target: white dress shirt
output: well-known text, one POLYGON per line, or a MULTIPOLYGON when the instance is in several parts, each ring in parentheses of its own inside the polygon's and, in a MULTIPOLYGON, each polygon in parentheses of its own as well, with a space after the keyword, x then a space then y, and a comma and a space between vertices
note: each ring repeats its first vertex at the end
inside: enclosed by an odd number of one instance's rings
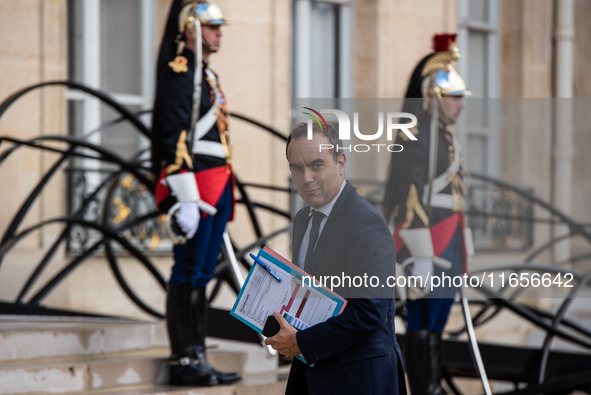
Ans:
POLYGON ((315 211, 320 211, 325 215, 320 224, 318 239, 319 240, 324 227, 333 208, 335 204, 342 192, 346 184, 346 180, 343 180, 338 193, 329 203, 317 210, 310 208, 309 218, 308 225, 305 233, 303 237, 298 256, 298 260, 297 264, 300 268, 304 268, 304 263, 309 242, 311 229, 312 227, 312 222, 311 218, 315 211))

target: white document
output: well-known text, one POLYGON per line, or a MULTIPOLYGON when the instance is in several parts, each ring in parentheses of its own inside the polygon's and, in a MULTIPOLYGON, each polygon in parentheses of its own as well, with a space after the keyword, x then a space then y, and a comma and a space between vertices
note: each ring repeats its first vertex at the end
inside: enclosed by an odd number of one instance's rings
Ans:
POLYGON ((338 315, 344 309, 346 302, 343 298, 323 287, 311 286, 307 280, 303 286, 301 280, 303 275, 307 274, 284 259, 278 259, 279 255, 267 247, 259 252, 258 258, 274 272, 282 281, 278 281, 260 265, 255 263, 252 267, 231 312, 231 314, 261 334, 268 317, 278 312, 283 315, 286 313, 298 321, 298 325, 308 327, 325 321, 330 317, 338 315))

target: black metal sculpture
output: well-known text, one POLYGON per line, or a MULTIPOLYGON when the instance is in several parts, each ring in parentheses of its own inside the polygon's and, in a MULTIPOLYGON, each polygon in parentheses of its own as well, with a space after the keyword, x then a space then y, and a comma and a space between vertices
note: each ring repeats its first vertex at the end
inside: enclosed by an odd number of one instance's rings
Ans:
MULTIPOLYGON (((27 140, 23 140, 2 136, 0 142, 13 144, 0 153, 0 166, 23 146, 57 154, 58 158, 41 179, 17 211, 4 233, 0 243, 0 265, 10 250, 32 232, 50 224, 63 223, 64 227, 27 280, 14 300, 0 304, 0 309, 14 313, 33 311, 37 313, 52 313, 53 309, 39 309, 46 296, 77 267, 99 250, 104 254, 120 287, 141 310, 156 317, 162 318, 163 314, 147 304, 134 291, 120 270, 118 249, 137 259, 164 290, 166 283, 154 266, 148 253, 151 248, 166 236, 160 216, 156 211, 152 194, 154 179, 150 173, 149 160, 146 156, 146 150, 141 150, 130 159, 126 159, 101 146, 88 142, 88 137, 106 130, 122 122, 127 122, 134 126, 134 131, 150 138, 149 127, 138 118, 144 113, 134 114, 104 93, 77 83, 68 81, 51 81, 27 87, 13 94, 0 105, 0 119, 13 103, 29 92, 49 86, 63 86, 84 92, 99 99, 118 113, 120 117, 109 122, 79 138, 68 136, 44 136, 27 140), (109 165, 114 169, 103 172, 101 181, 88 192, 82 187, 80 193, 70 194, 70 214, 62 218, 48 219, 25 229, 20 229, 23 220, 33 204, 41 195, 50 180, 57 175, 59 170, 65 167, 71 185, 80 184, 85 187, 84 174, 71 163, 79 157, 109 165), (41 289, 25 301, 26 296, 38 282, 48 263, 64 243, 75 257, 47 282, 41 285, 41 289), (56 142, 65 144, 67 148, 63 149, 54 148, 56 142), (72 202, 72 195, 78 196, 78 202, 72 202)), ((256 211, 265 210, 288 219, 291 214, 280 208, 253 201, 247 192, 248 188, 259 188, 289 193, 291 189, 257 184, 243 184, 237 178, 237 187, 241 196, 238 202, 245 205, 251 221, 254 235, 252 243, 239 250, 234 251, 236 258, 248 269, 250 265, 245 258, 248 252, 290 229, 286 227, 264 235, 256 211)), ((222 256, 216 271, 216 284, 209 299, 214 299, 222 283, 227 282, 237 293, 241 285, 232 280, 226 261, 222 256)), ((235 113, 234 118, 253 124, 280 139, 286 140, 278 131, 235 113)), ((58 313, 88 314, 88 312, 67 312, 62 310, 58 313)))

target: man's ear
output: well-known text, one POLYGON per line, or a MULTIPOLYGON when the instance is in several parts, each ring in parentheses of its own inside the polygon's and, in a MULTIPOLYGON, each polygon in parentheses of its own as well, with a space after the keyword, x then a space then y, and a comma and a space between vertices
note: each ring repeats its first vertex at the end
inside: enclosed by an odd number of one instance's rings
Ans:
POLYGON ((291 165, 291 142, 289 142, 286 148, 286 157, 289 165, 290 163, 291 165))
POLYGON ((340 155, 339 156, 337 160, 337 164, 339 171, 339 175, 344 175, 345 169, 346 160, 346 156, 344 153, 340 155))

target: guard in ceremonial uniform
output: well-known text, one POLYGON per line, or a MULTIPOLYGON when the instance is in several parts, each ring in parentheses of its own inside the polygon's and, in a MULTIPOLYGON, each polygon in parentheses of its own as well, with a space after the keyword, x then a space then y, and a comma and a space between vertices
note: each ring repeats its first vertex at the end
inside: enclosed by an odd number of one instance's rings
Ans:
POLYGON ((467 271, 468 262, 472 253, 472 242, 470 230, 466 226, 463 210, 464 179, 467 174, 462 168, 459 143, 449 127, 455 123, 463 107, 463 97, 471 94, 463 80, 451 65, 460 56, 455 40, 456 35, 444 34, 433 37, 434 52, 423 58, 415 68, 408 86, 403 111, 417 115, 418 124, 411 130, 418 140, 411 140, 400 131, 396 142, 404 146, 403 151, 392 155, 391 165, 384 204, 387 221, 394 217, 396 251, 398 262, 408 263, 413 275, 425 280, 424 286, 410 289, 407 301, 407 314, 408 320, 404 348, 405 365, 412 394, 442 394, 441 382, 442 374, 442 343, 441 334, 446 323, 457 291, 454 287, 437 288, 429 295, 429 276, 439 276, 443 273, 449 276, 460 275, 467 271))
POLYGON ((157 180, 155 194, 159 210, 168 215, 174 246, 174 264, 168 286, 166 306, 166 317, 172 355, 170 359, 170 385, 204 385, 227 384, 241 379, 238 373, 223 373, 210 366, 205 356, 205 338, 207 301, 204 288, 213 276, 227 222, 232 218, 234 205, 233 190, 233 178, 228 137, 228 116, 225 99, 216 74, 209 67, 209 56, 219 50, 222 35, 221 27, 226 24, 220 9, 212 2, 201 0, 173 0, 158 59, 156 94, 153 119, 152 161, 157 180))

